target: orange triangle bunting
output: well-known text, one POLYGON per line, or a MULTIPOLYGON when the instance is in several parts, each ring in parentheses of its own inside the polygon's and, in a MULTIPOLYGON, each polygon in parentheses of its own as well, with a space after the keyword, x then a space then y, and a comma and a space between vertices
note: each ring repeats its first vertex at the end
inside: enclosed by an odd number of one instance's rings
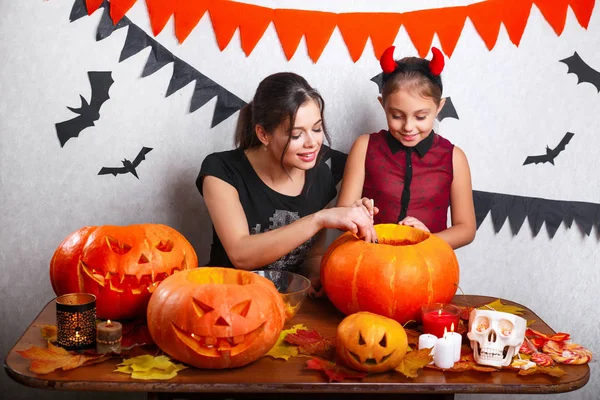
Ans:
POLYGON ((241 46, 246 56, 250 55, 264 34, 269 25, 273 21, 274 15, 274 9, 249 4, 239 4, 243 7, 237 11, 246 16, 240 23, 240 36, 241 46))
POLYGON ((209 0, 177 0, 175 3, 175 33, 179 43, 183 43, 188 36, 201 19, 207 10, 208 6, 209 0))
MULTIPOLYGON (((343 13, 337 15, 338 20, 337 24, 348 49, 351 57, 354 62, 357 62, 360 58, 364 50, 364 48, 372 30, 372 22, 371 18, 372 14, 368 13, 343 13)), ((379 27, 375 27, 377 30, 379 27)))
POLYGON ((222 52, 228 45, 239 26, 242 47, 247 56, 250 54, 264 33, 273 18, 273 9, 263 7, 250 4, 225 1, 210 2, 209 11, 212 24, 219 47, 222 52))
POLYGON ((546 20, 551 26, 557 35, 561 35, 565 27, 568 4, 568 0, 533 0, 533 1, 546 20))
POLYGON ((90 15, 92 14, 102 5, 103 1, 104 0, 86 0, 86 7, 88 15, 90 15))
POLYGON ((175 11, 174 7, 174 3, 170 1, 158 0, 146 0, 146 3, 151 23, 151 25, 154 36, 157 36, 161 32, 168 21, 175 11))
POLYGON ((431 9, 405 13, 402 22, 418 53, 421 57, 425 57, 429 52, 432 45, 434 35, 436 32, 442 48, 448 57, 452 55, 464 26, 467 14, 465 7, 460 6, 458 7, 452 7, 436 9, 431 9))
POLYGON ((276 9, 274 12, 274 24, 283 49, 287 59, 290 60, 295 53, 303 35, 305 36, 308 53, 313 62, 317 62, 329 40, 336 26, 337 15, 332 13, 316 11, 299 10, 289 9, 276 9))
POLYGON ((402 18, 402 14, 396 13, 378 13, 376 14, 372 14, 369 18, 371 21, 371 26, 370 35, 375 56, 378 60, 386 49, 393 44, 400 28, 402 18))
POLYGON ((110 0, 110 16, 112 20, 115 26, 125 15, 136 2, 136 0, 110 0))
POLYGON ((498 38, 503 11, 507 3, 505 0, 490 0, 466 6, 468 16, 474 25, 477 31, 486 45, 487 49, 491 51, 495 45, 498 38))
POLYGON ((579 23, 583 28, 587 29, 595 4, 595 0, 569 0, 569 4, 577 19, 579 23))
POLYGON ((519 46, 521 40, 529 18, 532 4, 532 0, 520 0, 520 1, 511 3, 511 7, 504 8, 502 12, 502 20, 508 35, 511 41, 514 45, 519 46))

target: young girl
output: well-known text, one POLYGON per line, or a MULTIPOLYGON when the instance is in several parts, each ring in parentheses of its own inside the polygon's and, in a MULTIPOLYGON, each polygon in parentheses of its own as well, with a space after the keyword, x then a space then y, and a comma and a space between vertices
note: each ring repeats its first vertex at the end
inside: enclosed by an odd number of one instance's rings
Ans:
POLYGON ((319 288, 319 266, 325 243, 325 228, 334 228, 351 231, 367 241, 374 241, 375 234, 371 218, 365 208, 348 207, 324 208, 337 196, 334 180, 329 167, 318 160, 324 137, 328 138, 323 117, 324 100, 301 76, 291 73, 277 73, 266 78, 260 83, 252 102, 240 112, 236 132, 236 150, 212 153, 203 162, 196 184, 203 196, 213 224, 213 242, 208 266, 228 266, 248 270, 266 268, 299 272, 303 262, 315 289, 319 288))
POLYGON ((380 61, 383 71, 383 87, 379 100, 384 109, 389 129, 360 136, 353 145, 348 157, 337 206, 359 205, 374 214, 374 223, 398 223, 434 233, 456 249, 469 243, 474 239, 476 226, 469 166, 463 151, 433 131, 434 120, 443 107, 441 71, 444 65, 443 54, 434 47, 432 60, 411 57, 393 60, 393 46, 385 51, 380 61), (451 227, 447 227, 448 206, 451 211, 451 227))

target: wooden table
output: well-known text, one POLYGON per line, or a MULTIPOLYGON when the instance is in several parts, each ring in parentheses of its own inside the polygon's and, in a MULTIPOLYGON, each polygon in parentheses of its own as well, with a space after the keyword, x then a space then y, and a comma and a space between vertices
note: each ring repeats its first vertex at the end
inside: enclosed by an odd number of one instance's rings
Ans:
MULTIPOLYGON (((9 376, 23 385, 41 389, 146 392, 151 399, 169 399, 252 398, 261 399, 307 397, 314 393, 326 394, 328 399, 336 399, 369 398, 398 397, 398 394, 417 396, 421 399, 430 397, 451 399, 455 393, 478 393, 531 394, 568 392, 582 387, 588 382, 590 373, 588 365, 565 365, 560 367, 567 373, 560 378, 552 378, 546 375, 518 376, 514 371, 501 371, 489 373, 473 371, 459 372, 444 372, 427 368, 420 370, 418 378, 408 379, 396 372, 370 375, 362 380, 350 380, 340 383, 328 383, 321 371, 305 370, 306 357, 293 357, 286 361, 264 357, 245 367, 229 370, 204 370, 189 368, 179 372, 175 378, 167 381, 149 381, 133 380, 126 374, 112 372, 121 359, 115 359, 65 372, 61 370, 45 375, 38 375, 29 371, 28 362, 15 351, 24 350, 33 345, 44 346, 40 331, 40 325, 56 323, 55 302, 51 301, 45 307, 8 354, 5 360, 5 368, 9 376)), ((345 317, 326 300, 315 300, 307 299, 299 313, 289 324, 304 324, 307 328, 316 330, 325 337, 335 337, 337 324, 345 317)), ((528 308, 503 299, 503 303, 516 305, 526 310, 524 318, 535 321, 531 327, 544 333, 555 332, 528 308)), ((453 303, 464 306, 466 300, 471 306, 492 302, 496 298, 481 296, 455 296, 453 303)))

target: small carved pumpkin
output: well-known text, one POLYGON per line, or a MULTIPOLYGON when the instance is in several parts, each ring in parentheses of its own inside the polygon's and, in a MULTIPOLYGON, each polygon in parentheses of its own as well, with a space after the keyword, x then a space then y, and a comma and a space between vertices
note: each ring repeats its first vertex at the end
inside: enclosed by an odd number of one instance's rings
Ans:
POLYGON ((347 232, 332 242, 322 259, 321 268, 321 281, 325 292, 332 303, 343 313, 347 315, 360 311, 366 311, 392 318, 403 324, 410 320, 421 321, 421 305, 439 302, 448 304, 456 292, 459 279, 459 267, 456 256, 451 246, 435 235, 411 227, 394 224, 380 224, 375 226, 379 243, 368 243, 347 232))
POLYGON ((345 364, 354 369, 369 372, 384 372, 396 368, 405 356, 408 346, 408 340, 404 328, 395 320, 368 312, 359 312, 346 317, 337 327, 337 355, 345 364))
POLYGON ((255 273, 235 269, 211 267, 204 267, 177 273, 164 280, 153 294, 148 305, 147 318, 149 331, 156 344, 165 352, 174 358, 199 368, 216 369, 239 367, 255 361, 271 349, 277 340, 285 322, 284 304, 281 296, 271 281, 255 273))
POLYGON ((55 293, 59 295, 77 292, 93 293, 97 298, 96 305, 98 318, 116 320, 133 318, 144 315, 151 294, 161 280, 177 271, 197 267, 198 261, 193 247, 179 232, 169 226, 157 224, 140 224, 127 226, 90 226, 82 228, 68 236, 57 248, 50 263, 50 280, 55 293))

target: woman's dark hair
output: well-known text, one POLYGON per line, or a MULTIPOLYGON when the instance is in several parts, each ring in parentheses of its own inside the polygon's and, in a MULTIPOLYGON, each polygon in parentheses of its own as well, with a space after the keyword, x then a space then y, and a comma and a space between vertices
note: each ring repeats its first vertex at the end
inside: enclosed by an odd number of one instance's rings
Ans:
POLYGON ((429 69, 429 60, 416 57, 407 57, 396 61, 398 65, 395 71, 388 75, 384 74, 383 78, 382 97, 384 103, 388 96, 403 88, 410 90, 415 90, 423 97, 428 98, 432 98, 436 105, 440 105, 442 93, 442 85, 441 76, 436 76, 432 75, 429 69))
MULTIPOLYGON (((325 104, 323 99, 316 89, 312 88, 304 78, 294 73, 288 72, 283 72, 270 75, 261 81, 251 102, 244 107, 240 112, 237 123, 235 135, 235 147, 246 150, 262 145, 255 132, 255 127, 260 124, 266 132, 272 133, 280 124, 289 121, 289 134, 293 128, 298 109, 307 102, 312 100, 318 105, 321 113, 323 132, 328 144, 330 139, 325 126, 324 115, 325 104)), ((283 151, 281 158, 283 168, 283 156, 289 147, 290 137, 283 151)))

